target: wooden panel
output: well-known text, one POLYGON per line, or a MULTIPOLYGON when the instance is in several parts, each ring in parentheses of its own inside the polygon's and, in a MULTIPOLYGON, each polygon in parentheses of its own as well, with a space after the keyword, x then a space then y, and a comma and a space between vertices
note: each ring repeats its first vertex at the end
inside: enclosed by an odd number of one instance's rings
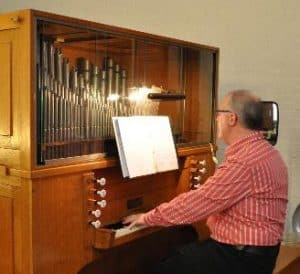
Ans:
MULTIPOLYGON (((1 148, 0 146, 0 164, 5 164, 5 166, 9 167, 13 167, 19 169, 20 167, 20 150, 5 148, 1 148)), ((2 138, 10 139, 10 138, 2 136, 2 138)), ((0 144, 2 145, 1 141, 1 137, 0 140, 0 144)), ((2 142, 5 143, 7 142, 2 142)))
POLYGON ((74 274, 78 272, 81 266, 85 264, 92 259, 92 243, 88 238, 93 236, 93 228, 89 225, 84 211, 83 192, 83 178, 81 174, 72 174, 52 177, 33 182, 33 195, 32 199, 33 215, 33 265, 34 273, 53 274, 61 273, 68 274, 74 274))
POLYGON ((10 274, 14 274, 13 257, 13 202, 11 198, 4 197, 0 196, 0 217, 1 215, 0 222, 0 267, 1 273, 10 274))
POLYGON ((0 64, 1 68, 0 73, 0 99, 1 97, 0 104, 0 135, 11 135, 11 43, 9 42, 4 43, 4 42, 0 43, 0 64))
MULTIPOLYGON (((88 224, 87 214, 85 205, 87 201, 86 188, 89 184, 80 173, 45 178, 35 181, 33 185, 33 259, 34 273, 53 274, 59 273, 70 274, 77 273, 80 267, 92 260, 95 255, 93 251, 93 242, 94 228, 88 224)), ((105 223, 109 220, 119 221, 121 216, 128 214, 126 207, 126 202, 129 196, 144 196, 144 207, 154 206, 158 203, 169 199, 175 195, 177 172, 164 173, 159 176, 152 176, 142 178, 134 179, 130 182, 123 182, 127 180, 120 178, 120 170, 116 168, 112 168, 95 172, 99 177, 105 174, 108 179, 106 187, 108 191, 107 197, 108 203, 107 207, 103 209, 103 214, 100 218, 101 222, 105 223), (126 185, 131 194, 125 199, 124 194, 126 185), (144 186, 148 191, 142 191, 144 186), (111 200, 114 197, 115 201, 111 200)), ((90 173, 90 177, 93 178, 93 173, 90 173)))
POLYGON ((18 13, 11 13, 1 16, 0 17, 0 30, 5 30, 18 28, 19 26, 20 21, 20 17, 19 17, 18 13))
MULTIPOLYGON (((158 174, 131 179, 123 179, 121 173, 120 168, 112 168, 96 171, 95 177, 99 178, 106 178, 106 184, 103 188, 95 184, 90 186, 90 188, 96 188, 99 190, 104 189, 108 192, 105 198, 107 202, 107 206, 102 210, 102 214, 100 220, 103 225, 119 222, 123 217, 135 211, 145 211, 151 209, 157 205, 174 197, 176 193, 176 189, 178 182, 178 172, 176 171, 167 172, 158 174), (137 199, 141 201, 138 204, 129 208, 126 203, 137 199)), ((91 196, 92 199, 102 200, 98 195, 91 196)), ((91 206, 95 208, 88 208, 91 210, 95 210, 96 206, 92 203, 91 206)))

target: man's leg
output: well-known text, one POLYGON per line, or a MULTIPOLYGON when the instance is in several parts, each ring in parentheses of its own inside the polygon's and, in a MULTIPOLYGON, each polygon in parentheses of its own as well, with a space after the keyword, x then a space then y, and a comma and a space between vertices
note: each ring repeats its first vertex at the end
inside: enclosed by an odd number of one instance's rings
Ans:
POLYGON ((209 239, 203 242, 196 242, 186 245, 175 252, 169 257, 156 266, 152 274, 224 274, 231 273, 232 267, 230 263, 232 255, 231 253, 227 254, 227 251, 221 246, 216 245, 215 241, 209 239))
POLYGON ((240 252, 238 270, 236 273, 253 274, 253 273, 258 274, 272 274, 275 267, 277 256, 278 255, 261 255, 249 253, 241 251, 240 252))
POLYGON ((153 274, 242 274, 272 274, 275 264, 277 255, 273 256, 265 256, 253 254, 238 250, 232 246, 219 243, 210 239, 203 242, 196 242, 186 245, 178 250, 154 268, 153 274))

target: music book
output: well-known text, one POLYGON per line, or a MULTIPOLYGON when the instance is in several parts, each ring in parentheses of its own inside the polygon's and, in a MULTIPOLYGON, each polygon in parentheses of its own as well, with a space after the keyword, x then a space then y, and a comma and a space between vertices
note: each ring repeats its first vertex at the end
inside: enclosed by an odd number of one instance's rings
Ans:
POLYGON ((135 116, 125 117, 113 117, 112 119, 122 172, 123 176, 131 178, 146 175, 172 170, 178 169, 178 161, 174 142, 168 116, 135 116))

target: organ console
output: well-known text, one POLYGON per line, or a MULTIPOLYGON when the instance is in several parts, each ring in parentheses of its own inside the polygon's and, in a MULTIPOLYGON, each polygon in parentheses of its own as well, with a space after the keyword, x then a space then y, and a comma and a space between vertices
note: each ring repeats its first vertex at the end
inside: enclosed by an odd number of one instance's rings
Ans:
POLYGON ((179 245, 198 238, 203 239, 208 235, 204 222, 169 228, 149 228, 139 227, 129 230, 120 223, 123 217, 136 212, 147 211, 183 192, 199 188, 215 170, 215 132, 214 113, 216 102, 218 55, 217 48, 144 33, 34 10, 23 10, 0 15, 0 58, 1 62, 0 83, 0 243, 0 272, 7 274, 84 274, 145 273, 171 250, 179 245), (179 162, 179 170, 132 178, 123 178, 117 155, 111 118, 115 116, 128 116, 133 115, 167 115, 170 119, 179 162))

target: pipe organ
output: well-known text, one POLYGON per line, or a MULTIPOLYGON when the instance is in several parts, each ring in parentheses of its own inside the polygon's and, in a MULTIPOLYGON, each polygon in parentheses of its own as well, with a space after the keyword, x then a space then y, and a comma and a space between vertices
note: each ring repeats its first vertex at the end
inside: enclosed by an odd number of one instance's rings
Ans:
POLYGON ((0 58, 1 62, 0 83, 0 241, 1 245, 0 272, 8 274, 82 274, 145 273, 172 249, 181 244, 198 238, 203 239, 208 235, 204 222, 169 228, 141 228, 129 230, 122 225, 121 219, 131 213, 150 210, 162 202, 168 201, 180 193, 198 188, 214 171, 215 165, 212 159, 215 148, 215 132, 214 113, 216 102, 218 63, 218 48, 173 39, 34 10, 23 10, 0 15, 0 58), (130 179, 122 177, 113 133, 112 116, 168 115, 178 155, 179 169, 130 179))

